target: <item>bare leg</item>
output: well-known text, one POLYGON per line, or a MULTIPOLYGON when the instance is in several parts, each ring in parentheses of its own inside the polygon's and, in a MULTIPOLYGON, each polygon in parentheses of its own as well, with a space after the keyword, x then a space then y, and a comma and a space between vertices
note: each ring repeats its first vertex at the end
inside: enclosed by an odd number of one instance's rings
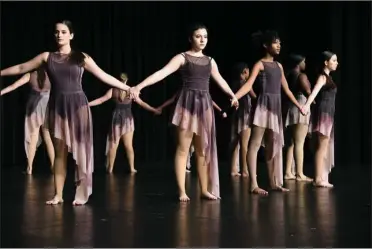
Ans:
POLYGON ((130 170, 132 174, 137 172, 137 171, 134 167, 134 156, 135 158, 133 147, 133 133, 135 132, 131 132, 124 134, 122 137, 124 145, 126 152, 127 157, 130 168, 130 170))
POLYGON ((315 179, 314 186, 319 187, 328 187, 330 188, 334 186, 328 182, 328 177, 324 175, 324 158, 327 151, 329 140, 329 138, 325 136, 318 134, 317 133, 318 140, 318 144, 317 149, 315 155, 315 179))
POLYGON ((265 139, 265 151, 266 163, 269 176, 270 185, 270 189, 273 191, 287 192, 289 189, 284 188, 277 183, 277 179, 275 175, 275 170, 276 164, 275 166, 275 161, 279 155, 279 153, 278 153, 273 157, 272 158, 274 148, 273 135, 273 131, 271 130, 266 130, 265 139))
POLYGON ((194 141, 195 155, 197 168, 200 186, 201 188, 201 197, 207 199, 214 200, 218 199, 217 197, 208 192, 209 175, 208 174, 208 165, 206 165, 205 158, 203 151, 203 145, 202 140, 200 136, 196 136, 194 137, 194 141))
POLYGON ((237 137, 235 140, 234 138, 232 142, 231 143, 231 147, 233 148, 230 148, 232 152, 231 155, 231 176, 238 176, 242 175, 237 171, 239 170, 236 166, 239 154, 239 142, 237 137))
POLYGON ((185 202, 190 200, 186 193, 185 185, 186 171, 187 155, 188 155, 193 136, 193 133, 186 130, 184 130, 179 127, 177 127, 176 131, 178 140, 177 143, 177 147, 175 157, 175 170, 176 176, 179 192, 179 199, 181 202, 185 202))
POLYGON ((45 130, 42 126, 42 133, 43 137, 46 147, 47 152, 50 162, 50 168, 52 172, 54 171, 54 167, 55 153, 53 143, 49 132, 46 128, 45 130))
POLYGON ((63 202, 63 190, 65 182, 66 177, 67 165, 67 158, 68 150, 63 140, 58 140, 60 139, 53 138, 53 143, 55 150, 54 171, 54 179, 55 191, 55 195, 53 199, 46 202, 46 204, 53 205, 55 205, 63 202))
POLYGON ((261 127, 255 126, 252 128, 252 132, 248 148, 247 159, 251 184, 250 191, 255 194, 264 195, 268 195, 267 191, 263 190, 264 189, 259 188, 257 181, 257 157, 258 151, 261 145, 262 140, 266 129, 261 127))
POLYGON ((34 130, 36 131, 32 134, 30 134, 30 140, 28 146, 28 157, 27 159, 28 163, 26 173, 30 175, 32 174, 33 164, 34 159, 36 152, 38 139, 39 137, 39 133, 40 127, 34 130))
POLYGON ((194 153, 190 150, 187 156, 187 162, 186 169, 186 173, 190 173, 191 171, 190 172, 191 165, 191 161, 192 153, 194 153))
POLYGON ((240 137, 240 146, 241 164, 242 176, 245 177, 249 177, 248 167, 247 162, 248 146, 249 140, 251 133, 251 129, 249 128, 241 132, 240 137))
POLYGON ((109 141, 109 150, 107 155, 106 164, 106 169, 108 174, 111 174, 113 170, 114 165, 116 157, 117 150, 119 143, 119 141, 115 142, 116 141, 109 141))
POLYGON ((314 180, 304 175, 303 171, 304 153, 304 144, 306 137, 308 129, 308 125, 301 124, 297 124, 294 128, 294 157, 296 165, 296 171, 297 175, 296 180, 299 181, 311 181, 314 180))
POLYGON ((294 147, 294 143, 293 139, 294 135, 294 125, 290 126, 286 129, 290 129, 288 134, 290 134, 291 138, 290 140, 291 142, 287 148, 286 157, 286 167, 284 179, 287 180, 292 180, 296 179, 295 175, 292 172, 293 159, 294 147))

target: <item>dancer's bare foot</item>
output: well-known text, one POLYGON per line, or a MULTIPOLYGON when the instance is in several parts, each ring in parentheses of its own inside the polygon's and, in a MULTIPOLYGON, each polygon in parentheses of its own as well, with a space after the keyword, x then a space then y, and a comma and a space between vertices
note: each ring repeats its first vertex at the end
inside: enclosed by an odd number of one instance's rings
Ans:
POLYGON ((133 174, 137 173, 137 170, 136 169, 132 169, 131 168, 130 173, 133 174))
POLYGON ((296 178, 296 176, 294 174, 290 173, 286 173, 284 177, 285 180, 295 180, 296 178))
POLYGON ((201 198, 203 199, 212 200, 216 200, 219 198, 217 197, 216 196, 212 194, 207 191, 208 192, 204 192, 201 194, 201 198))
POLYGON ((46 204, 49 205, 56 205, 62 203, 63 203, 63 199, 61 197, 55 196, 54 197, 52 200, 46 201, 46 204))
POLYGON ((283 188, 282 186, 276 185, 278 186, 272 186, 270 189, 270 191, 285 192, 289 192, 289 189, 283 188))
POLYGON ((251 188, 251 192, 252 194, 265 195, 265 196, 268 195, 268 192, 263 189, 262 189, 258 187, 253 187, 255 188, 251 188))
POLYGON ((245 177, 249 177, 249 172, 247 171, 243 171, 242 176, 245 177))
POLYGON ((186 168, 186 173, 191 173, 191 171, 187 169, 186 168))
POLYGON ((107 168, 106 171, 107 174, 112 174, 113 173, 113 169, 107 168))
POLYGON ((187 193, 182 193, 184 194, 180 194, 179 199, 180 202, 186 202, 190 201, 190 198, 185 194, 187 193))
POLYGON ((240 173, 236 171, 232 171, 231 174, 231 176, 236 177, 237 176, 241 176, 241 174, 240 173))
POLYGON ((296 181, 301 181, 312 182, 313 180, 312 178, 308 177, 303 174, 301 175, 297 175, 296 177, 296 181))
POLYGON ((314 180, 313 185, 316 187, 331 188, 333 188, 333 185, 326 181, 315 181, 314 180))
POLYGON ((74 200, 72 203, 72 205, 77 206, 81 206, 85 204, 86 203, 83 203, 77 200, 74 200))

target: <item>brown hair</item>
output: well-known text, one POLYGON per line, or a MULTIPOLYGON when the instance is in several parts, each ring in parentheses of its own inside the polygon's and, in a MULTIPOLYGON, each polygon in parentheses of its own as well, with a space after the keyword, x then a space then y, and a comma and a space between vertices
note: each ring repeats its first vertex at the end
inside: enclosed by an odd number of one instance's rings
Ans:
MULTIPOLYGON (((119 99, 121 102, 124 101, 125 97, 126 99, 127 93, 128 92, 121 90, 120 90, 120 94, 119 99)), ((128 79, 128 77, 126 73, 121 73, 120 76, 120 78, 122 82, 126 82, 128 79)))

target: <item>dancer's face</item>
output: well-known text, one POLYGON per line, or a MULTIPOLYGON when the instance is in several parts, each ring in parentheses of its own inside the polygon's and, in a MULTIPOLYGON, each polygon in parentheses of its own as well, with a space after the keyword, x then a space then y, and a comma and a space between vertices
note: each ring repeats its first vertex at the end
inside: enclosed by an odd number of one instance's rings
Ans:
POLYGON ((191 39, 192 47, 197 50, 202 50, 206 47, 208 40, 208 34, 206 29, 197 29, 199 30, 195 30, 193 34, 191 39))
POLYGON ((325 61, 325 65, 330 71, 334 71, 336 70, 338 65, 337 56, 335 53, 328 61, 325 61))
POLYGON ((249 77, 249 69, 247 68, 245 68, 241 74, 242 75, 240 75, 242 80, 247 81, 249 77))
POLYGON ((281 46, 281 41, 278 39, 277 39, 273 41, 269 47, 265 45, 265 47, 270 54, 273 55, 278 55, 280 54, 281 46))
POLYGON ((301 71, 304 71, 306 68, 306 59, 304 59, 304 60, 300 62, 299 66, 301 71))
POLYGON ((55 38, 58 45, 61 46, 69 44, 71 39, 73 39, 73 35, 65 24, 57 23, 55 27, 55 38))

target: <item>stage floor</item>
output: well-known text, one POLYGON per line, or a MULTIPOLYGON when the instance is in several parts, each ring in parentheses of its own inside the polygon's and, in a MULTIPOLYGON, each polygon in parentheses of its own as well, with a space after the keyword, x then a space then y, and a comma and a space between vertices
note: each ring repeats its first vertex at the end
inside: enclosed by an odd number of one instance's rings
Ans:
POLYGON ((346 170, 335 169, 332 177, 335 189, 314 189, 311 184, 288 181, 284 184, 292 191, 285 193, 272 193, 266 198, 248 194, 248 179, 232 178, 226 172, 220 173, 221 201, 206 201, 199 198, 198 181, 194 171, 187 176, 188 193, 191 198, 191 203, 178 203, 174 176, 171 170, 156 169, 143 166, 136 175, 132 176, 119 169, 114 175, 106 175, 102 170, 94 173, 93 195, 85 206, 75 207, 71 205, 74 196, 73 171, 68 174, 64 194, 64 204, 57 206, 46 206, 45 201, 53 197, 53 176, 45 173, 36 173, 32 176, 22 175, 20 167, 1 171, 1 247, 232 247, 371 247, 371 184, 371 174, 369 170, 353 172, 346 170))

